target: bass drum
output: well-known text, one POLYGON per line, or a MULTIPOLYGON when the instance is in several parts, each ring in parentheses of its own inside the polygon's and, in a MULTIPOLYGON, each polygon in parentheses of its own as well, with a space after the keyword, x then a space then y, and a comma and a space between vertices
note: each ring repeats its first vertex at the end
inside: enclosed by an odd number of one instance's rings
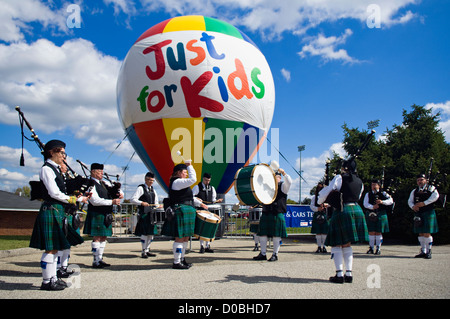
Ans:
POLYGON ((274 202, 277 195, 278 187, 274 171, 270 167, 269 165, 262 163, 263 164, 253 165, 241 168, 236 173, 234 181, 234 187, 236 195, 240 202, 247 206, 262 205, 268 205, 274 202))

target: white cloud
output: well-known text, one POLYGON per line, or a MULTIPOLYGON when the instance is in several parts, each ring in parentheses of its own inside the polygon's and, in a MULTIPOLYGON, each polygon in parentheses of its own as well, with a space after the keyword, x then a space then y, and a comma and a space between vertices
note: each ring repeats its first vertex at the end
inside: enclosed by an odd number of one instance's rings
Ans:
POLYGON ((440 117, 439 128, 443 131, 445 139, 448 143, 450 140, 450 101, 447 101, 443 103, 429 103, 425 105, 425 108, 430 109, 432 108, 435 114, 440 111, 440 117))
POLYGON ((18 104, 37 132, 51 133, 58 130, 69 129, 78 138, 85 139, 91 144, 107 147, 115 147, 124 134, 117 115, 116 106, 116 82, 121 63, 114 57, 105 55, 98 51, 90 41, 79 39, 67 41, 59 47, 45 38, 32 43, 15 43, 8 45, 0 44, 0 108, 2 115, 0 122, 10 124, 17 122, 17 112, 13 109, 18 104))
MULTIPOLYGON (((226 20, 237 26, 242 26, 254 32, 260 32, 269 39, 280 37, 285 31, 302 35, 308 30, 315 27, 324 22, 333 22, 343 19, 354 19, 365 23, 369 15, 367 8, 375 2, 371 0, 342 0, 338 1, 334 0, 311 1, 305 0, 285 0, 281 1, 261 0, 212 0, 206 1, 194 0, 142 0, 141 2, 148 11, 163 10, 173 15, 188 14, 198 14, 209 15, 226 20)), ((417 16, 409 10, 404 14, 400 13, 401 9, 411 4, 415 4, 418 0, 376 0, 379 10, 382 27, 405 23, 417 16)))
POLYGON ((344 44, 349 36, 350 36, 354 33, 350 29, 346 29, 342 35, 338 37, 334 36, 326 37, 322 33, 316 36, 312 37, 305 38, 305 42, 308 42, 308 44, 304 45, 301 50, 298 54, 301 58, 305 58, 308 56, 318 56, 325 62, 333 61, 334 60, 341 61, 344 63, 356 63, 361 61, 356 59, 349 56, 346 50, 342 49, 338 49, 337 46, 344 44))
POLYGON ((289 83, 291 79, 291 73, 290 71, 283 68, 281 69, 281 73, 283 77, 286 81, 287 82, 289 83))
POLYGON ((29 33, 32 29, 29 23, 38 22, 46 28, 60 32, 66 33, 68 30, 66 23, 67 18, 63 10, 55 10, 45 5, 41 1, 35 0, 2 0, 0 3, 0 21, 3 21, 0 25, 0 40, 8 42, 17 42, 24 39, 24 33, 29 33))

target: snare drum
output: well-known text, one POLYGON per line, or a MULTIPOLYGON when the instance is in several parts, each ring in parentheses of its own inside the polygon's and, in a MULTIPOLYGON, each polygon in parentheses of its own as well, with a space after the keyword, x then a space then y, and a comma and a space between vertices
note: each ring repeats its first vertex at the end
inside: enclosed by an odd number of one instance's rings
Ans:
POLYGON ((219 216, 208 211, 202 210, 198 210, 196 216, 194 234, 195 237, 205 241, 212 241, 215 239, 215 235, 221 220, 219 216))
POLYGON ((211 205, 207 205, 208 207, 208 211, 215 214, 219 216, 221 216, 221 205, 217 204, 213 204, 211 205))
POLYGON ((165 220, 165 212, 164 208, 160 207, 162 208, 156 208, 154 211, 154 221, 157 223, 163 223, 165 220))
POLYGON ((251 224, 255 224, 253 223, 259 224, 260 219, 262 212, 262 207, 256 207, 249 210, 249 220, 251 224))
POLYGON ((253 165, 241 168, 236 173, 234 181, 234 186, 236 194, 240 202, 248 206, 261 205, 269 205, 274 201, 277 195, 278 187, 275 175, 272 169, 267 164, 261 163, 263 164, 253 165))

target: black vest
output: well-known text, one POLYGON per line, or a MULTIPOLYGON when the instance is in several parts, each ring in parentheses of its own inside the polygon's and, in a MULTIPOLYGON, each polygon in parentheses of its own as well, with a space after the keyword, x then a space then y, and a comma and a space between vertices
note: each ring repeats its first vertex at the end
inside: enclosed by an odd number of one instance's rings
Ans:
POLYGON ((189 187, 179 190, 173 190, 172 187, 173 182, 179 177, 170 180, 169 189, 169 199, 170 205, 181 204, 185 204, 189 202, 190 202, 192 206, 193 203, 193 193, 191 188, 189 187))
POLYGON ((273 203, 269 205, 264 205, 263 208, 263 212, 270 212, 274 214, 282 213, 286 213, 287 209, 287 194, 283 193, 281 189, 283 182, 278 183, 278 190, 277 195, 273 203))
POLYGON ((209 202, 207 203, 212 203, 212 194, 213 194, 211 185, 205 186, 201 183, 198 184, 199 191, 197 195, 196 196, 204 201, 209 202))
MULTIPOLYGON (((140 198, 139 196, 139 200, 142 201, 146 202, 150 204, 154 204, 155 202, 155 193, 153 189, 153 186, 150 187, 150 192, 147 191, 147 185, 144 184, 138 185, 143 188, 143 196, 142 194, 140 198)), ((139 213, 144 213, 144 208, 143 206, 139 206, 139 213)))
MULTIPOLYGON (((368 194, 368 200, 371 205, 375 205, 375 201, 379 199, 379 200, 383 200, 383 201, 389 198, 385 192, 382 192, 378 191, 378 192, 374 194, 371 190, 368 194)), ((380 205, 379 206, 379 210, 385 210, 386 208, 386 206, 382 204, 380 205)))
POLYGON ((340 192, 342 193, 343 203, 354 203, 358 202, 360 196, 361 190, 363 184, 360 178, 355 174, 342 174, 342 184, 340 192))
MULTIPOLYGON (((66 194, 66 189, 65 180, 60 171, 55 167, 46 161, 43 166, 46 166, 51 168, 54 172, 56 176, 55 181, 59 189, 62 193, 66 194)), ((43 198, 41 198, 45 201, 53 202, 57 202, 61 204, 68 204, 63 202, 62 202, 51 197, 49 194, 47 189, 42 181, 40 181, 40 182, 42 186, 43 198)))
MULTIPOLYGON (((96 181, 92 179, 95 188, 99 197, 105 199, 112 199, 107 190, 104 186, 100 184, 96 181)), ((100 213, 107 214, 111 213, 113 209, 113 205, 103 206, 95 206, 90 203, 88 205, 88 210, 89 210, 100 213)))
MULTIPOLYGON (((418 203, 419 202, 423 202, 427 200, 432 194, 434 190, 433 186, 427 185, 424 190, 419 190, 419 187, 416 188, 414 192, 414 204, 418 203)), ((428 211, 434 209, 434 202, 432 203, 420 208, 419 211, 420 212, 428 211)))

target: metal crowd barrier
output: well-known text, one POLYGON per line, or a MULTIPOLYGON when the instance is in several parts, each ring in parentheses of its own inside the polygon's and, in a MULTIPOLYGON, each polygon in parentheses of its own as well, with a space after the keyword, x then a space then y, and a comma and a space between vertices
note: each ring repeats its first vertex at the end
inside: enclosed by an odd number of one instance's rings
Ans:
MULTIPOLYGON (((251 238, 253 234, 251 231, 250 224, 251 226, 249 207, 247 206, 239 206, 238 210, 233 204, 217 204, 215 209, 210 211, 220 216, 222 220, 216 234, 216 238, 243 238, 247 237, 251 238), (220 205, 220 210, 216 207, 220 205)), ((138 218, 138 210, 137 205, 129 203, 123 203, 119 206, 114 206, 113 212, 114 216, 114 221, 112 225, 113 234, 112 237, 135 237, 134 233, 138 218)), ((155 237, 160 237, 162 226, 164 222, 165 216, 160 216, 157 223, 158 233, 155 237)))

